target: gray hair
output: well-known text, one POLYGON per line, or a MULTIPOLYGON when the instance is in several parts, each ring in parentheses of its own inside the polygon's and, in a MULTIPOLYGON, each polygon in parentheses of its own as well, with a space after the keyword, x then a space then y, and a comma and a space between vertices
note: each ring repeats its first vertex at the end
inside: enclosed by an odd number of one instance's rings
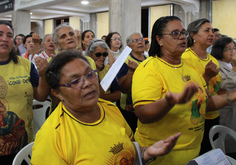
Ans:
POLYGON ((45 42, 47 36, 52 36, 52 34, 47 34, 43 37, 42 42, 42 43, 46 43, 45 42))
POLYGON ((105 40, 99 39, 93 39, 89 44, 89 45, 86 51, 86 55, 89 55, 88 52, 94 52, 97 47, 99 46, 105 49, 106 49, 107 53, 109 49, 108 45, 103 41, 105 40))
POLYGON ((131 36, 135 34, 139 34, 143 39, 143 35, 139 32, 134 32, 128 36, 126 40, 127 45, 130 45, 131 41, 131 36))
POLYGON ((187 39, 188 40, 187 45, 187 47, 191 47, 194 43, 194 41, 192 37, 193 34, 197 34, 202 25, 206 23, 207 22, 211 23, 210 22, 208 19, 204 18, 201 19, 199 19, 194 21, 189 24, 187 30, 189 33, 189 35, 187 39))
POLYGON ((60 28, 64 27, 68 27, 72 29, 74 31, 75 35, 76 35, 76 34, 73 28, 67 23, 64 23, 62 24, 57 27, 56 26, 56 30, 55 28, 54 31, 52 33, 52 37, 54 42, 57 43, 58 43, 57 33, 60 28))

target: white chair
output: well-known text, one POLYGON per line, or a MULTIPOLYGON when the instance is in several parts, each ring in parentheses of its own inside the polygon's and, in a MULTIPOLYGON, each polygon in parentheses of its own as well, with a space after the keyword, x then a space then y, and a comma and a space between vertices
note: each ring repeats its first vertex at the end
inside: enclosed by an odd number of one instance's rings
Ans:
POLYGON ((209 138, 211 145, 213 149, 220 148, 225 154, 225 141, 226 135, 230 135, 236 142, 236 132, 233 130, 227 127, 220 125, 216 125, 212 127, 209 132, 209 138), (216 134, 219 133, 218 136, 219 137, 215 140, 213 140, 214 135, 216 134))
POLYGON ((47 101, 47 100, 43 102, 40 102, 36 100, 33 100, 33 116, 34 132, 34 138, 37 132, 41 127, 45 121, 47 117, 47 110, 51 109, 50 108, 50 104, 51 105, 50 101, 47 101))
POLYGON ((32 142, 30 143, 20 150, 15 157, 13 161, 12 165, 21 165, 21 164, 23 161, 24 160, 26 161, 28 165, 30 165, 31 158, 32 154, 32 149, 34 142, 32 142))
POLYGON ((134 146, 136 151, 136 155, 135 164, 133 165, 143 165, 142 162, 141 158, 140 147, 138 143, 139 142, 132 142, 134 146))

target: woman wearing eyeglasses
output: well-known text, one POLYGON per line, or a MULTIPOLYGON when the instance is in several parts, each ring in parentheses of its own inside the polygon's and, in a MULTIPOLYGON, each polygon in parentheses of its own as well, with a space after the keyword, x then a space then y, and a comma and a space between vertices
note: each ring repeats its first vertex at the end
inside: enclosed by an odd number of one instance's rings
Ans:
MULTIPOLYGON (((52 89, 52 93, 61 100, 58 106, 41 128, 36 135, 36 139, 33 146, 31 164, 45 164, 68 165, 83 164, 100 165, 104 164, 115 165, 125 162, 130 165, 134 165, 134 161, 136 157, 135 149, 131 141, 133 138, 133 134, 130 128, 124 119, 118 108, 113 104, 100 98, 99 97, 99 84, 97 70, 93 70, 84 56, 80 55, 78 52, 64 51, 53 58, 49 64, 46 71, 46 76, 47 82, 52 89)), ((142 155, 142 160, 147 161, 162 155, 168 154, 172 149, 181 133, 178 133, 174 135, 156 143, 150 147, 140 148, 142 155)))
MULTIPOLYGON (((213 56, 218 60, 220 68, 220 72, 222 77, 222 82, 220 88, 221 88, 221 92, 227 92, 236 90, 236 47, 235 43, 233 39, 229 37, 223 37, 221 38, 220 38, 213 44, 211 54, 213 56)), ((232 102, 232 104, 230 104, 220 109, 220 124, 232 129, 236 132, 236 127, 235 123, 236 119, 236 102, 232 102)), ((228 137, 226 140, 225 145, 225 150, 227 154, 230 153, 235 153, 236 151, 235 145, 235 141, 232 139, 228 137)))
MULTIPOLYGON (((110 67, 109 65, 104 64, 106 57, 108 57, 109 48, 105 42, 101 39, 95 39, 91 41, 87 49, 87 54, 95 61, 96 67, 98 71, 99 75, 99 79, 101 82, 103 78, 104 78, 110 67)), ((116 76, 115 78, 112 82, 110 88, 102 95, 99 97, 112 102, 115 102, 119 100, 121 95, 120 89, 117 78, 116 76)))
MULTIPOLYGON (((189 61, 181 58, 182 53, 184 52, 187 46, 187 41, 188 33, 184 28, 181 20, 175 16, 166 16, 158 19, 153 25, 151 41, 151 46, 149 52, 149 58, 144 61, 137 67, 133 76, 132 91, 132 96, 135 112, 138 118, 138 127, 135 134, 135 139, 141 146, 152 145, 154 142, 164 138, 176 132, 181 132, 182 134, 171 153, 162 157, 158 157, 155 162, 149 164, 167 165, 168 164, 182 165, 197 157, 199 153, 204 131, 204 117, 206 110, 215 110, 228 104, 226 99, 226 95, 210 97, 208 97, 206 83, 201 74, 198 73, 189 61)), ((236 100, 236 93, 229 96, 231 100, 236 100)))
MULTIPOLYGON (((219 66, 218 62, 214 57, 207 53, 207 48, 212 45, 214 37, 213 29, 211 24, 209 20, 204 18, 205 19, 200 19, 193 22, 188 25, 188 27, 187 31, 189 32, 188 43, 188 47, 184 53, 183 52, 182 58, 183 58, 192 62, 191 63, 196 70, 202 75, 206 82, 208 87, 210 97, 211 96, 216 95, 220 88, 220 85, 222 80, 221 76, 219 72, 219 66)), ((209 139, 209 131, 212 126, 220 124, 219 123, 219 111, 214 111, 212 112, 207 112, 205 116, 206 121, 205 122, 205 132, 201 148, 201 150, 200 154, 202 154, 212 149, 209 139)))
MULTIPOLYGON (((115 59, 116 60, 122 52, 121 50, 122 46, 121 37, 119 33, 117 32, 110 32, 106 38, 106 42, 111 51, 111 52, 115 59)), ((106 59, 105 64, 109 63, 108 62, 108 59, 106 59)))

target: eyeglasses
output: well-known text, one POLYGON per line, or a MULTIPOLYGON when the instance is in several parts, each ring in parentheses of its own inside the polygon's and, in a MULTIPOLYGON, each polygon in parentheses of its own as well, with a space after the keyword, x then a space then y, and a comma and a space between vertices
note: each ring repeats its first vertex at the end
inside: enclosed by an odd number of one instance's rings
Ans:
POLYGON ((85 78, 90 81, 90 82, 98 77, 98 70, 92 70, 94 71, 90 71, 87 75, 83 76, 82 76, 71 81, 70 83, 66 84, 59 84, 59 87, 70 87, 76 89, 78 89, 82 87, 85 81, 85 78))
POLYGON ((99 56, 107 57, 108 55, 108 53, 106 52, 102 53, 98 52, 99 53, 95 53, 91 52, 97 57, 101 57, 99 56))
POLYGON ((221 34, 216 34, 215 37, 223 36, 221 34))
POLYGON ((140 41, 142 42, 146 39, 142 38, 138 38, 140 39, 134 39, 129 42, 129 43, 133 42, 136 43, 140 41))
POLYGON ((183 34, 185 38, 186 36, 186 39, 189 35, 190 34, 186 31, 181 31, 183 32, 177 31, 171 31, 173 32, 167 32, 162 34, 165 35, 171 35, 173 39, 179 39, 182 33, 182 36, 183 34))
POLYGON ((236 47, 232 48, 229 48, 223 50, 225 51, 231 51, 236 50, 236 47))
POLYGON ((112 38, 110 39, 115 41, 117 41, 115 40, 121 41, 121 38, 112 38))
POLYGON ((17 40, 21 41, 23 39, 18 38, 14 39, 17 40))

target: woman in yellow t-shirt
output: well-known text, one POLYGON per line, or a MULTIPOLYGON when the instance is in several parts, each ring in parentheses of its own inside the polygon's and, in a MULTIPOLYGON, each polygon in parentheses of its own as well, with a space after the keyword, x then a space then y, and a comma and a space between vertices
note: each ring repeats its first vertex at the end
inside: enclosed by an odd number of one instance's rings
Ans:
MULTIPOLYGON (((31 164, 56 164, 60 165, 89 164, 95 165, 108 164, 120 164, 122 161, 133 165, 136 157, 135 149, 131 141, 133 138, 133 134, 131 129, 116 106, 112 103, 99 98, 99 84, 97 70, 92 69, 87 59, 77 51, 62 51, 49 62, 46 72, 46 78, 48 83, 52 90, 52 94, 61 100, 61 101, 53 113, 49 117, 36 135, 36 139, 33 146, 31 164)), ((181 133, 178 133, 164 140, 157 142, 149 148, 141 148, 143 161, 147 161, 158 156, 168 154, 174 146, 181 133)))
MULTIPOLYGON (((167 155, 158 158, 150 164, 164 165, 168 164, 181 165, 185 164, 199 155, 200 145, 203 137, 205 117, 205 112, 209 110, 215 110, 228 104, 226 99, 226 95, 210 97, 207 94, 207 87, 205 81, 202 77, 194 68, 189 61, 182 59, 181 56, 187 46, 187 41, 188 33, 184 28, 181 20, 175 16, 166 16, 158 19, 153 25, 151 47, 149 51, 150 57, 141 63, 137 68, 133 76, 132 91, 132 96, 135 113, 139 119, 138 122, 138 127, 134 136, 136 141, 142 146, 148 146, 153 144, 154 142, 164 138, 176 132, 181 132, 182 134, 173 150, 167 155)), ((236 100, 236 94, 231 94, 229 97, 231 101, 236 100)))
MULTIPOLYGON (((205 81, 206 81, 210 96, 216 95, 220 88, 220 86, 222 79, 221 75, 219 72, 219 63, 214 57, 207 53, 207 48, 213 44, 214 35, 212 26, 209 20, 205 18, 201 19, 199 19, 190 23, 188 26, 187 31, 189 32, 187 49, 185 51, 182 55, 182 59, 183 58, 191 62, 192 65, 200 75, 202 75, 205 81)), ((219 110, 215 111, 207 112, 205 116, 205 130, 203 140, 201 146, 201 148, 200 155, 205 153, 212 149, 209 139, 209 132, 212 126, 217 125, 219 125, 219 110)))

